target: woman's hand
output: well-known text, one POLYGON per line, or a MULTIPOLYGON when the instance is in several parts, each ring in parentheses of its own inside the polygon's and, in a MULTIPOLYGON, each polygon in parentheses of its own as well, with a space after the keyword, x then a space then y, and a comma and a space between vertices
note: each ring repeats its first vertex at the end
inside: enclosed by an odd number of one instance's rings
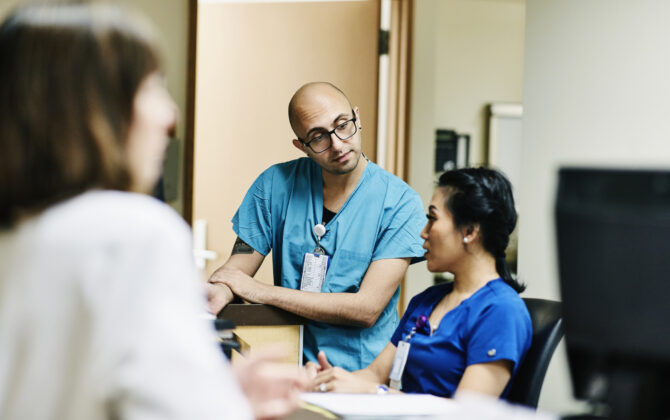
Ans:
POLYGON ((320 366, 310 361, 305 364, 304 369, 305 372, 311 384, 314 381, 318 373, 321 371, 320 366))
POLYGON ((321 384, 314 382, 317 375, 321 372, 332 367, 328 361, 325 352, 320 351, 317 356, 319 364, 310 361, 306 363, 304 368, 307 375, 310 381, 313 385, 318 387, 321 384))
POLYGON ((378 384, 361 378, 355 374, 347 371, 339 367, 333 367, 327 360, 325 353, 319 351, 318 358, 319 362, 318 371, 312 382, 312 390, 316 392, 364 393, 377 393, 378 384))
POLYGON ((359 378, 358 376, 339 367, 336 367, 320 372, 313 381, 313 391, 318 392, 358 393, 376 393, 378 388, 378 384, 359 378))

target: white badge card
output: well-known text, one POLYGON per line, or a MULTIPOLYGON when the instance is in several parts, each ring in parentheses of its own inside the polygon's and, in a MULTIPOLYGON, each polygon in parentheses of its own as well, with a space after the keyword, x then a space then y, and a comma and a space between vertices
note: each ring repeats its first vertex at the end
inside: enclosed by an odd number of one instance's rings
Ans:
POLYGON ((391 387, 398 390, 401 388, 401 381, 402 375, 404 371, 408 356, 410 347, 410 343, 406 341, 399 341, 396 351, 390 375, 389 374, 390 383, 391 387))
POLYGON ((306 253, 304 259, 300 290, 312 292, 321 292, 328 266, 329 257, 327 255, 323 255, 316 253, 306 253))

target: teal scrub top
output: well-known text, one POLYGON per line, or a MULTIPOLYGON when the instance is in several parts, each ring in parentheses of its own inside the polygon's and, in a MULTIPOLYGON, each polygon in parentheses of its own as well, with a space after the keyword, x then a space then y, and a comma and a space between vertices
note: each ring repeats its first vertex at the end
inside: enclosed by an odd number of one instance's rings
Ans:
MULTIPOLYGON (((401 180, 369 161, 357 186, 343 206, 326 226, 326 233, 319 243, 330 258, 330 263, 322 288, 323 293, 356 293, 371 261, 395 258, 416 258, 424 255, 420 233, 426 222, 423 206, 417 193, 401 180)), ((273 251, 274 285, 295 289, 299 289, 305 253, 313 251, 316 246, 316 238, 312 227, 322 222, 323 204, 321 168, 308 157, 271 166, 259 176, 248 191, 233 219, 233 229, 242 240, 264 256, 273 251)), ((304 351, 306 359, 314 361, 319 350, 325 351, 332 364, 351 370, 363 369, 379 354, 390 338, 398 323, 397 306, 399 287, 371 328, 337 325, 311 321, 305 326, 304 351)))

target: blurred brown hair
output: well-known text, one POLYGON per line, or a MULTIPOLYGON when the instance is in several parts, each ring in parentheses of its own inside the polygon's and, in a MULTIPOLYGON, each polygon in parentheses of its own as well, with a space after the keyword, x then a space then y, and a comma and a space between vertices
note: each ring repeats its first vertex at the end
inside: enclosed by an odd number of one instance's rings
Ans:
POLYGON ((150 30, 145 24, 117 7, 106 4, 73 4, 31 5, 21 7, 9 15, 0 28, 0 227, 10 227, 20 215, 39 211, 55 203, 93 188, 126 190, 130 188, 131 178, 125 159, 126 142, 132 118, 134 97, 142 80, 160 67, 159 56, 150 30))

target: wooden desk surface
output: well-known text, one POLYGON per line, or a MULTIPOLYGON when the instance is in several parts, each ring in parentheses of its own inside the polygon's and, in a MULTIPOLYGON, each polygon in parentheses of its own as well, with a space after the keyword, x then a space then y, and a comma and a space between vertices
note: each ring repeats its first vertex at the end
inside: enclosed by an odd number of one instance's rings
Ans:
POLYGON ((298 410, 282 418, 282 420, 320 420, 331 419, 334 417, 328 417, 320 413, 304 408, 299 408, 298 410))
MULTIPOLYGON (((287 350, 287 355, 281 361, 298 365, 302 363, 302 327, 307 323, 307 319, 269 305, 259 304, 228 304, 216 317, 232 321, 235 326, 234 333, 238 341, 243 344, 243 351, 253 354, 255 350, 272 344, 282 343, 287 350)), ((237 363, 240 356, 235 351, 232 355, 232 364, 237 363)))
POLYGON ((218 313, 217 318, 227 319, 233 321, 236 326, 268 326, 305 325, 308 320, 302 317, 273 306, 261 304, 229 304, 218 313))

